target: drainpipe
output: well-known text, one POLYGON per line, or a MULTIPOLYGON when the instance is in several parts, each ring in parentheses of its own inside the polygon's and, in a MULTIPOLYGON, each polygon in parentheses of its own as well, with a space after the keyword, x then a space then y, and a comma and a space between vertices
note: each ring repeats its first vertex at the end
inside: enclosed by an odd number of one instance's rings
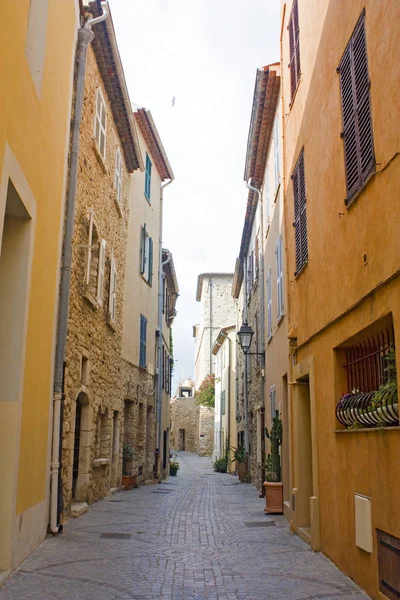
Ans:
POLYGON ((210 322, 209 335, 209 372, 210 376, 212 373, 212 289, 213 283, 212 285, 212 280, 210 277, 209 282, 209 318, 210 322))
MULTIPOLYGON (((244 183, 248 189, 258 194, 258 203, 260 207, 260 230, 259 259, 260 277, 259 275, 260 289, 260 343, 262 356, 261 357, 261 367, 260 390, 261 410, 265 413, 265 303, 264 260, 264 254, 263 250, 264 242, 264 226, 263 203, 262 194, 260 190, 250 184, 251 179, 244 183)), ((261 451, 263 457, 265 453, 265 437, 264 432, 262 432, 261 443, 261 451)), ((265 478, 265 470, 262 466, 262 479, 261 486, 265 478)), ((261 494, 265 494, 263 485, 261 489, 261 494)))
POLYGON ((232 359, 231 340, 229 336, 227 336, 228 344, 228 398, 227 402, 228 406, 228 416, 227 414, 228 422, 227 432, 228 446, 228 461, 230 466, 230 455, 231 441, 230 437, 231 433, 231 422, 230 424, 231 416, 231 361, 232 359))
POLYGON ((73 122, 71 136, 71 144, 65 226, 65 230, 63 244, 59 308, 54 377, 53 402, 53 436, 51 467, 50 527, 50 531, 54 534, 61 533, 60 514, 58 507, 59 480, 61 456, 61 439, 62 405, 64 397, 63 375, 67 335, 72 255, 72 242, 74 223, 80 137, 80 125, 82 117, 87 50, 94 37, 92 26, 105 20, 108 16, 107 2, 102 3, 103 14, 95 19, 89 17, 84 26, 78 30, 78 39, 76 59, 77 65, 73 122))
POLYGON ((163 200, 164 188, 173 182, 173 178, 160 185, 160 215, 159 238, 159 267, 158 290, 158 323, 157 354, 158 372, 156 400, 157 428, 157 439, 156 457, 157 475, 161 477, 161 462, 158 467, 158 461, 161 461, 161 439, 162 421, 162 380, 161 376, 162 356, 162 351, 163 307, 163 283, 164 277, 163 268, 171 259, 171 254, 168 255, 166 261, 162 262, 162 241, 163 219, 163 200))
MULTIPOLYGON (((244 417, 245 421, 244 442, 245 450, 247 458, 247 467, 249 467, 249 434, 248 411, 248 389, 247 372, 248 362, 246 356, 244 356, 244 417)), ((248 278, 247 265, 247 254, 244 260, 244 299, 243 322, 247 323, 248 316, 247 293, 248 278)))

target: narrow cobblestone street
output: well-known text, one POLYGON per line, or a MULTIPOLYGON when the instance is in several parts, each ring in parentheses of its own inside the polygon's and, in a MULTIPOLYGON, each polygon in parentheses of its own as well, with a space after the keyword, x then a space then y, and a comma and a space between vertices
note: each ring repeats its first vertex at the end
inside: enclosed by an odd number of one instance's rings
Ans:
POLYGON ((177 476, 159 485, 147 486, 114 495, 92 506, 89 513, 77 520, 69 520, 61 536, 48 538, 41 546, 18 570, 0 591, 0 600, 47 599, 101 600, 106 599, 156 600, 160 598, 202 600, 324 599, 359 600, 368 597, 321 554, 314 553, 297 536, 290 534, 286 520, 282 517, 264 516, 262 503, 253 485, 239 484, 236 477, 214 473, 209 459, 180 452, 181 469, 177 476))

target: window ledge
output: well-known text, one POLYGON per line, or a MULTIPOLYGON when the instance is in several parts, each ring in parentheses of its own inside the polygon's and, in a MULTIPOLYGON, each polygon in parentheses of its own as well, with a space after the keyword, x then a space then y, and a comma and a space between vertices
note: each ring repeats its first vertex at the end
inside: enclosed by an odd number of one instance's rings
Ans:
POLYGON ((106 322, 109 328, 115 333, 116 331, 116 321, 111 319, 111 317, 109 313, 107 313, 106 320, 106 322))
POLYGON ((82 293, 85 299, 94 310, 98 310, 100 307, 100 305, 97 300, 89 291, 86 285, 85 284, 82 293))
POLYGON ((108 458, 99 458, 93 460, 93 467, 95 468, 108 465, 110 464, 110 459, 108 458))
POLYGON ((400 431, 400 426, 392 426, 388 427, 373 427, 367 428, 345 429, 336 429, 334 433, 339 434, 368 433, 375 432, 390 431, 394 430, 395 431, 400 431))
POLYGON ((149 205, 150 207, 151 205, 151 199, 147 197, 145 193, 144 194, 145 199, 149 205))
POLYGON ((297 84, 296 88, 289 104, 289 111, 291 112, 292 109, 296 98, 297 94, 301 81, 302 77, 302 73, 301 73, 298 81, 297 84))
POLYGON ((279 327, 279 326, 283 320, 284 316, 284 311, 279 317, 278 315, 277 322, 277 327, 279 327))
POLYGON ((122 198, 119 200, 118 201, 116 189, 115 191, 114 189, 114 195, 113 193, 114 200, 118 213, 121 218, 123 217, 122 204, 122 198))
POLYGON ((92 137, 92 145, 98 161, 102 169, 104 174, 108 174, 108 170, 105 161, 105 159, 101 154, 96 141, 96 138, 92 137))
POLYGON ((275 192, 274 199, 274 204, 276 204, 280 189, 281 185, 281 181, 279 181, 278 185, 275 192))
POLYGON ((144 282, 150 287, 152 287, 152 283, 149 282, 146 278, 142 272, 141 275, 141 276, 144 282))
POLYGON ((369 175, 363 184, 361 188, 354 193, 350 198, 346 198, 344 202, 347 210, 348 209, 352 206, 352 205, 356 203, 356 201, 363 192, 370 182, 374 177, 376 173, 374 169, 369 175))
POLYGON ((304 271, 306 267, 308 264, 308 260, 305 262, 304 262, 299 271, 294 273, 294 277, 297 279, 304 271))

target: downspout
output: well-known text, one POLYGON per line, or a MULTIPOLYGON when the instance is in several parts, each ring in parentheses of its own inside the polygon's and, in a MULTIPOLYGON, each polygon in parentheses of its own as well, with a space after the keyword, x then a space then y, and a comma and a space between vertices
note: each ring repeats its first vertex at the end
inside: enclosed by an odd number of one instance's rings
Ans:
POLYGON ((157 475, 161 476, 161 441, 162 419, 162 380, 161 376, 162 356, 162 319, 163 315, 162 311, 163 305, 163 281, 164 277, 163 268, 171 259, 171 254, 168 255, 166 261, 162 262, 162 241, 163 219, 163 198, 164 188, 173 182, 173 179, 170 180, 162 184, 160 188, 160 218, 159 241, 159 267, 158 290, 158 346, 157 350, 158 366, 157 392, 156 399, 157 423, 157 438, 156 459, 157 475))
POLYGON ((231 422, 230 424, 231 416, 231 359, 232 361, 231 340, 228 334, 227 338, 228 340, 228 402, 227 400, 228 408, 228 425, 227 429, 228 449, 227 456, 228 454, 228 465, 230 465, 230 455, 231 441, 230 437, 231 433, 231 422))
MULTIPOLYGON (((264 221, 262 192, 258 189, 250 184, 251 179, 244 183, 248 189, 258 194, 258 201, 260 208, 260 234, 259 255, 260 275, 259 279, 260 283, 260 331, 261 361, 260 393, 261 409, 265 416, 265 330, 265 308, 264 255, 263 249, 264 245, 264 221)), ((265 454, 265 437, 264 432, 261 432, 261 452, 262 458, 265 454)), ((261 486, 265 479, 265 470, 262 464, 261 486)), ((265 494, 263 485, 261 489, 261 494, 265 494)))
MULTIPOLYGON (((245 423, 244 438, 244 442, 245 450, 247 458, 247 469, 249 466, 249 434, 248 411, 248 389, 247 372, 248 362, 246 357, 244 354, 244 417, 245 423)), ((244 299, 243 322, 247 323, 248 316, 247 293, 248 278, 247 265, 247 254, 244 260, 244 299)))
POLYGON ((212 324, 212 280, 210 277, 209 282, 209 318, 210 322, 209 335, 209 347, 210 345, 209 354, 209 373, 211 376, 212 372, 212 329, 213 331, 212 324))
POLYGON ((58 506, 59 482, 61 455, 61 442, 62 434, 61 429, 64 394, 63 376, 67 335, 72 255, 72 241, 74 224, 80 138, 80 126, 82 117, 87 50, 94 37, 92 26, 105 20, 108 16, 107 2, 102 3, 103 14, 95 19, 89 17, 84 26, 78 30, 78 40, 76 57, 77 65, 73 122, 72 126, 70 159, 66 207, 65 230, 63 243, 58 324, 55 361, 53 397, 53 436, 51 466, 50 528, 51 533, 56 534, 62 531, 60 523, 60 512, 58 506))

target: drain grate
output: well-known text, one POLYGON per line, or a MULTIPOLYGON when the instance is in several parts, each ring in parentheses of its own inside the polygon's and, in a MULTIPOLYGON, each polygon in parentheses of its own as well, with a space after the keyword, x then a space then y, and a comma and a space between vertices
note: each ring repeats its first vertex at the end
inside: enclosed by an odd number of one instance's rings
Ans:
POLYGON ((131 538, 131 534, 121 533, 101 533, 99 537, 101 538, 108 539, 114 539, 118 540, 125 539, 129 539, 131 538))
POLYGON ((150 492, 152 493, 167 494, 172 493, 172 490, 155 490, 153 491, 150 492))
POLYGON ((223 484, 223 487, 237 486, 240 484, 238 483, 230 483, 226 484, 223 484))
POLYGON ((246 527, 260 528, 263 527, 276 526, 276 523, 273 521, 262 521, 260 522, 246 522, 244 523, 246 527))

